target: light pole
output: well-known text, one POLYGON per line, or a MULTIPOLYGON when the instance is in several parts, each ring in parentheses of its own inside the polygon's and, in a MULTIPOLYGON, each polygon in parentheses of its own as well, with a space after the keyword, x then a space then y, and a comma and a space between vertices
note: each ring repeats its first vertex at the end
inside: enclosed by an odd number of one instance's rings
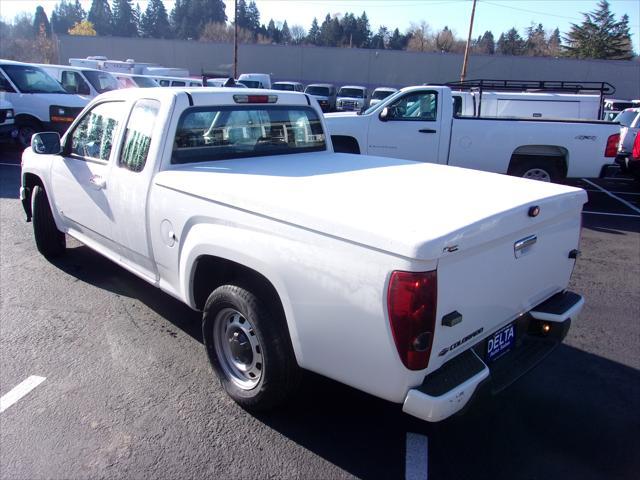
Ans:
POLYGON ((475 10, 476 6, 476 0, 473 0, 472 12, 471 14, 469 30, 468 37, 465 49, 463 63, 462 71, 460 81, 464 81, 466 76, 467 69, 468 57, 470 46, 473 26, 475 10))

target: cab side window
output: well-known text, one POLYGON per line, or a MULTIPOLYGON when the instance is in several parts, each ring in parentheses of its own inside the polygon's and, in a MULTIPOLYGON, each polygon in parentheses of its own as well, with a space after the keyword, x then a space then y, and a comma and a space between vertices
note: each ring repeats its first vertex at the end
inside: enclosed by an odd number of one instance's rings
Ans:
POLYGON ((123 146, 120 157, 119 165, 134 172, 139 172, 143 170, 146 163, 156 119, 160 108, 160 101, 145 99, 136 102, 127 124, 123 146))
POLYGON ((72 71, 63 71, 61 77, 61 82, 66 91, 70 93, 89 95, 90 93, 90 88, 82 77, 78 72, 72 71))
POLYGON ((104 161, 108 161, 110 156, 117 127, 120 122, 122 115, 122 102, 105 102, 97 105, 85 114, 72 133, 70 139, 71 143, 70 150, 71 154, 79 157, 104 161))
POLYGON ((435 121, 437 114, 437 92, 414 92, 406 95, 399 99, 389 107, 389 111, 388 120, 413 121, 435 121))

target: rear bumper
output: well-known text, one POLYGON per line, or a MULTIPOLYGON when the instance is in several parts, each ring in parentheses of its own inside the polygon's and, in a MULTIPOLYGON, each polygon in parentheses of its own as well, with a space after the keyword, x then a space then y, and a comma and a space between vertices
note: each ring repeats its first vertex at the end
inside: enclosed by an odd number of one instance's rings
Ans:
POLYGON ((487 391, 492 394, 496 394, 511 384, 538 364, 562 342, 570 327, 571 321, 577 317, 584 304, 583 297, 572 292, 562 292, 552 297, 515 321, 516 343, 514 348, 492 363, 485 361, 488 338, 449 361, 439 369, 427 376, 419 387, 409 390, 403 405, 404 412, 430 422, 441 421, 465 408, 475 396, 487 391), (542 325, 547 325, 550 329, 544 334, 542 325))

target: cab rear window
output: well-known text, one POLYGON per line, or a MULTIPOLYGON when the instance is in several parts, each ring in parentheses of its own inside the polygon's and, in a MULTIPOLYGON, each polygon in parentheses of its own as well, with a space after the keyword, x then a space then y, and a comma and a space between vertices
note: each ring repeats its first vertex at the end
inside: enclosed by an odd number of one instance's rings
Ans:
POLYGON ((306 107, 298 107, 267 105, 250 105, 245 107, 234 106, 220 107, 196 107, 186 110, 182 115, 177 128, 172 155, 172 163, 178 164, 270 155, 277 155, 326 150, 326 144, 321 122, 314 109, 306 107))

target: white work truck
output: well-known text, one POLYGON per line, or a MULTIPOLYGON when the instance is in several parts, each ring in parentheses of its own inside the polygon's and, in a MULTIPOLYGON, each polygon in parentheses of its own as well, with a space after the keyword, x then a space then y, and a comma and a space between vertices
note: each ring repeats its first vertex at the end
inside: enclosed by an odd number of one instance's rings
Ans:
POLYGON ((389 158, 334 153, 326 137, 321 108, 305 94, 247 89, 155 89, 118 90, 99 96, 82 112, 61 140, 57 133, 38 133, 23 155, 21 197, 39 251, 50 259, 66 252, 65 234, 71 236, 194 309, 203 311, 203 339, 211 365, 228 394, 246 409, 270 408, 291 395, 304 368, 403 406, 403 411, 427 421, 439 421, 459 411, 481 390, 499 391, 533 366, 561 342, 583 304, 583 298, 566 290, 578 253, 582 206, 588 197, 581 189, 462 169, 389 158))
POLYGON ((558 181, 567 177, 597 177, 602 175, 605 167, 614 163, 619 135, 619 125, 600 121, 470 117, 454 116, 454 104, 450 88, 443 86, 416 86, 405 88, 359 115, 351 113, 336 113, 324 115, 335 151, 386 156, 424 162, 443 164, 499 173, 506 173, 527 178, 548 181, 558 181))

